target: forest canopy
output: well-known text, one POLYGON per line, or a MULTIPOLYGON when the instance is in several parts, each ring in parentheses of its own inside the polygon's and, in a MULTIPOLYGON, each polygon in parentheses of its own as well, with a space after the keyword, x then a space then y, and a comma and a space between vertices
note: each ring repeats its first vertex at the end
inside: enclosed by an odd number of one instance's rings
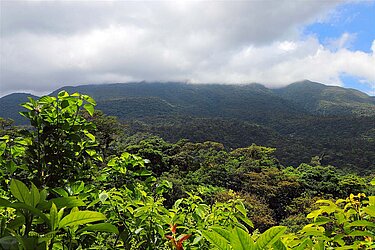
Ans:
POLYGON ((319 155, 295 166, 284 166, 278 159, 274 148, 252 144, 245 147, 230 148, 221 143, 212 141, 192 142, 186 139, 170 142, 144 131, 135 132, 116 118, 95 110, 96 101, 87 95, 62 91, 56 96, 45 96, 38 99, 31 98, 21 106, 26 110, 20 114, 29 121, 30 127, 16 127, 8 119, 0 119, 0 249, 234 249, 369 249, 375 247, 374 236, 375 200, 372 176, 363 177, 353 172, 346 172, 333 166, 323 164, 319 155))

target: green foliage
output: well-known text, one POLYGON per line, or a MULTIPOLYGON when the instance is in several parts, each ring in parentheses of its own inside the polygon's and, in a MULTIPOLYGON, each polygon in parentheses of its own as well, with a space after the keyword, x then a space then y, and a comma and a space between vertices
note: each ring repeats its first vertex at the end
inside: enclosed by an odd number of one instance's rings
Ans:
POLYGON ((78 176, 82 178, 86 172, 86 178, 90 178, 91 170, 93 166, 92 161, 102 161, 101 156, 96 152, 97 142, 91 132, 95 128, 93 124, 85 120, 79 113, 81 109, 86 110, 91 116, 96 102, 89 96, 76 93, 69 95, 66 91, 61 91, 57 97, 44 96, 37 100, 29 97, 29 101, 21 105, 29 111, 20 113, 29 120, 33 130, 31 130, 22 138, 12 138, 6 135, 2 139, 0 143, 0 160, 7 168, 7 173, 12 174, 18 169, 27 171, 28 178, 32 178, 36 184, 50 186, 62 184, 62 180, 67 179, 73 180, 78 176))
POLYGON ((204 231, 203 232, 204 237, 220 250, 249 250, 272 249, 281 249, 280 245, 285 247, 283 243, 280 241, 280 237, 282 236, 287 227, 277 226, 269 229, 259 236, 256 240, 244 230, 238 227, 228 229, 217 227, 211 227, 210 230, 204 231))
POLYGON ((351 195, 346 199, 330 199, 356 191, 362 192, 366 187, 365 179, 353 174, 341 173, 331 166, 321 166, 320 158, 315 158, 311 165, 302 164, 297 168, 283 168, 274 155, 275 149, 255 145, 228 151, 222 144, 214 142, 194 143, 184 140, 175 144, 169 143, 157 137, 132 137, 121 143, 122 134, 115 119, 104 117, 94 111, 95 100, 86 95, 72 94, 62 91, 55 97, 43 97, 38 100, 31 99, 22 106, 30 111, 22 113, 30 121, 33 129, 26 131, 11 130, 5 121, 1 133, 0 148, 0 249, 162 249, 188 250, 223 249, 228 250, 259 249, 374 249, 375 196, 351 195), (294 224, 290 221, 307 213, 307 219, 294 224), (277 225, 281 220, 292 228, 277 225), (309 206, 316 200, 318 209, 309 206), (114 129, 107 128, 111 122, 115 123, 114 129), (95 123, 101 131, 95 131, 95 123))
POLYGON ((331 166, 323 166, 319 165, 313 166, 306 164, 302 164, 296 168, 288 168, 284 170, 285 174, 297 177, 299 181, 302 185, 305 191, 311 195, 317 196, 326 194, 330 194, 335 197, 349 195, 350 193, 354 193, 363 192, 365 189, 366 183, 365 179, 354 174, 341 174, 335 167, 331 166))
POLYGON ((67 247, 72 250, 75 246, 81 245, 75 234, 79 226, 107 219, 106 216, 99 212, 84 210, 79 212, 78 207, 71 208, 69 214, 67 208, 72 206, 67 202, 63 202, 57 207, 53 201, 47 199, 47 190, 43 190, 39 191, 33 183, 30 189, 22 182, 16 179, 12 179, 9 186, 10 194, 19 201, 13 201, 0 198, 0 212, 2 207, 6 210, 10 208, 14 210, 4 216, 2 220, 6 222, 3 227, 0 237, 0 244, 5 249, 9 248, 34 249, 52 249, 54 245, 58 245, 67 247), (73 239, 78 240, 76 243, 71 242, 73 239), (6 242, 1 242, 6 238, 6 242))
POLYGON ((13 137, 10 135, 5 135, 0 138, 0 176, 8 177, 12 175, 15 171, 20 170, 28 170, 27 165, 19 158, 22 158, 26 152, 26 147, 31 144, 31 140, 28 138, 23 138, 16 135, 13 137))

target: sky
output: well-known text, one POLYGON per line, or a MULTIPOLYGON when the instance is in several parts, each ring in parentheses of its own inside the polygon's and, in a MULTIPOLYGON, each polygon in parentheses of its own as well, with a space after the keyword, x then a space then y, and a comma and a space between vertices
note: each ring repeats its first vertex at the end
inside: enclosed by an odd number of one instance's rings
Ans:
POLYGON ((196 83, 225 83, 240 84, 257 82, 272 88, 282 87, 294 82, 306 79, 326 84, 354 88, 375 96, 375 0, 363 1, 303 0, 225 1, 114 1, 12 1, 0 0, 0 96, 15 92, 26 92, 39 95, 47 94, 60 87, 68 85, 138 81, 178 81, 196 83))

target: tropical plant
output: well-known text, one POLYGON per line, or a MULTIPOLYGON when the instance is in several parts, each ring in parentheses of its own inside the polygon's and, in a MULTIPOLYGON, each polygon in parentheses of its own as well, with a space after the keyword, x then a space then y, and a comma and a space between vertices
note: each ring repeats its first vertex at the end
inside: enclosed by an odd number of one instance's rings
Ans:
MULTIPOLYGON (((338 195, 365 188, 365 179, 354 175, 340 175, 333 167, 315 166, 301 164, 299 168, 283 168, 273 155, 274 149, 253 145, 247 148, 226 151, 222 144, 212 142, 196 143, 181 141, 175 144, 168 143, 159 138, 140 139, 136 145, 121 146, 132 152, 118 153, 120 146, 113 150, 109 147, 116 137, 106 138, 116 130, 109 130, 104 133, 95 132, 94 119, 90 122, 85 118, 94 114, 95 101, 90 96, 62 91, 55 97, 44 96, 38 100, 31 99, 22 106, 29 110, 22 113, 30 122, 33 128, 27 131, 15 130, 2 130, 0 140, 0 249, 112 249, 209 250, 312 249, 375 249, 375 196, 366 196, 363 192, 356 195, 351 194, 347 199, 330 199, 338 195), (285 226, 268 227, 277 223, 276 219, 285 215, 300 215, 309 210, 306 220, 310 222, 294 234, 285 226), (257 225, 262 221, 268 221, 259 231, 247 216, 258 214, 257 225), (316 201, 319 208, 311 212, 312 208, 306 205, 316 201), (328 199, 316 198, 316 194, 323 196, 329 194, 328 199), (153 162, 133 153, 152 158, 153 162), (98 143, 94 134, 101 137, 98 143), (117 155, 108 155, 112 151, 117 155), (258 209, 267 210, 260 213, 258 209), (303 208, 295 207, 303 204, 303 208)), ((95 121, 102 127, 115 120, 111 118, 107 121, 95 121)))

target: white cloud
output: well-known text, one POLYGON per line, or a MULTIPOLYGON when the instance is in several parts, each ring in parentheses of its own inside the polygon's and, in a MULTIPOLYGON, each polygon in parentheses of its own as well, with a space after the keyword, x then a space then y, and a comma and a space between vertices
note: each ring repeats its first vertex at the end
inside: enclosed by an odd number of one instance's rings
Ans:
POLYGON ((347 50, 351 34, 345 34, 336 41, 336 51, 326 48, 314 37, 301 37, 300 32, 305 24, 320 20, 339 3, 332 1, 260 1, 238 2, 124 2, 120 1, 96 2, 63 2, 2 2, 1 29, 1 82, 0 95, 12 91, 29 90, 35 92, 46 92, 61 86, 83 83, 122 82, 135 80, 162 81, 182 81, 236 83, 260 82, 273 86, 281 86, 294 81, 305 79, 340 85, 340 73, 352 74, 370 82, 374 82, 374 53, 347 50))
POLYGON ((357 34, 353 34, 346 32, 345 32, 338 38, 329 39, 326 43, 328 45, 326 45, 329 49, 334 51, 345 48, 348 49, 352 46, 352 44, 356 39, 357 34))
POLYGON ((219 75, 206 69, 198 74, 205 77, 205 81, 220 81, 221 78, 225 81, 249 82, 249 78, 256 82, 262 82, 269 86, 284 86, 285 84, 300 80, 307 79, 333 85, 341 85, 340 75, 344 73, 366 79, 370 82, 375 82, 375 76, 374 72, 375 58, 374 53, 369 54, 359 51, 350 51, 346 49, 340 49, 334 52, 322 46, 316 38, 312 37, 303 41, 290 41, 278 42, 262 47, 251 47, 245 48, 232 56, 228 63, 223 66, 223 70, 219 75))

